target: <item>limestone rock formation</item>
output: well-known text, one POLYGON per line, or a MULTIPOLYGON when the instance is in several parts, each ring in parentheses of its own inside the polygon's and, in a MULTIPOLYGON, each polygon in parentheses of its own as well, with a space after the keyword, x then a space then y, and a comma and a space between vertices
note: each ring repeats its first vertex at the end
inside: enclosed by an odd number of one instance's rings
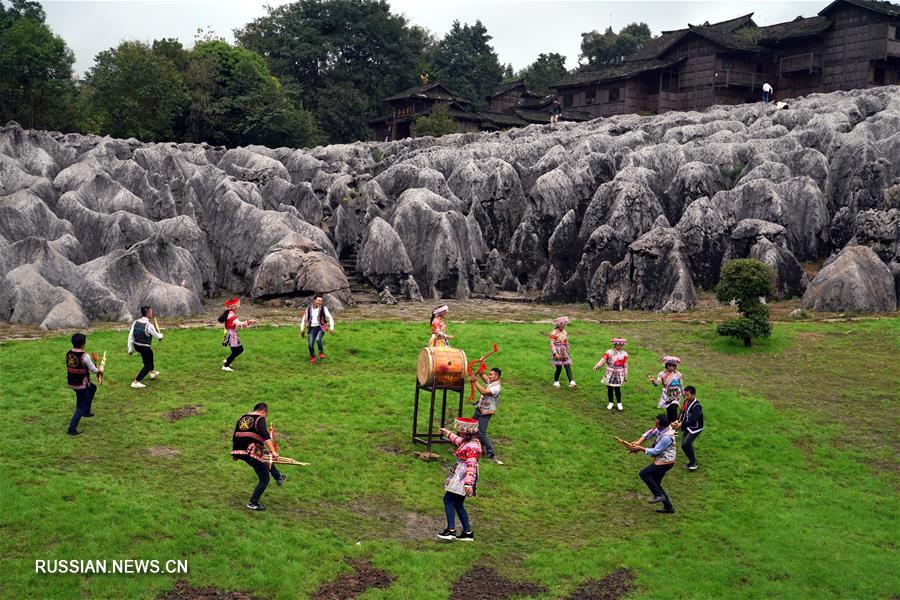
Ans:
POLYGON ((803 308, 819 311, 832 311, 885 312, 897 310, 897 299, 893 276, 890 270, 872 249, 866 246, 848 245, 828 264, 817 275, 810 284, 802 300, 803 308))

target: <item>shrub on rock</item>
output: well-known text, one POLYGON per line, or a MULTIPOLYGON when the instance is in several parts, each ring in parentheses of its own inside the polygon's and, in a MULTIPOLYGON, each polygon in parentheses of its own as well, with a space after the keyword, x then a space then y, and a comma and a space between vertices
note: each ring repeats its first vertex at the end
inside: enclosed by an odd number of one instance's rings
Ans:
POLYGON ((722 336, 733 337, 743 340, 745 346, 751 346, 753 338, 769 337, 771 333, 771 325, 769 321, 769 308, 760 300, 774 295, 774 273, 771 267, 755 259, 738 259, 726 263, 722 270, 720 281, 716 288, 717 299, 723 303, 735 302, 741 317, 723 322, 717 328, 717 333, 722 336))

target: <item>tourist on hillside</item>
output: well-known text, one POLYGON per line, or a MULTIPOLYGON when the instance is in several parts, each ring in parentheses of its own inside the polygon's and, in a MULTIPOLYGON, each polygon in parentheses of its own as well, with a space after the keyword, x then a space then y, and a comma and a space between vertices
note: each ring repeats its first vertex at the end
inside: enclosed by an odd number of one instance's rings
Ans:
POLYGON ((773 87, 767 82, 765 82, 762 87, 762 94, 764 103, 767 104, 769 103, 771 96, 774 92, 773 87))
POLYGON ((128 355, 131 356, 136 349, 142 359, 142 367, 131 384, 131 388, 143 388, 147 386, 141 381, 148 375, 151 380, 157 379, 159 371, 155 370, 153 351, 151 347, 152 339, 163 340, 163 334, 158 332, 151 320, 153 316, 153 309, 148 306, 142 306, 140 310, 141 318, 132 323, 128 338, 127 347, 128 355))
POLYGON ((95 365, 90 355, 85 351, 86 341, 86 335, 82 333, 76 333, 71 338, 72 348, 66 353, 67 381, 68 386, 75 392, 76 400, 76 407, 66 433, 73 436, 81 433, 77 428, 81 418, 95 416, 91 410, 93 400, 97 387, 90 379, 90 373, 98 374, 98 379, 103 377, 103 370, 95 365))
POLYGON ((648 379, 655 386, 662 385, 663 388, 658 403, 658 408, 665 408, 670 423, 677 420, 679 407, 683 394, 683 379, 682 375, 678 370, 678 366, 681 362, 679 358, 674 356, 666 356, 663 358, 664 370, 658 373, 656 377, 649 375, 648 379))
POLYGON ((455 427, 459 435, 455 434, 444 428, 440 428, 441 435, 447 437, 456 448, 454 452, 457 462, 450 470, 444 482, 444 504, 448 527, 437 536, 445 540, 474 541, 474 536, 464 504, 466 497, 476 496, 479 471, 478 461, 483 452, 478 437, 478 420, 458 417, 455 421, 455 427), (460 519, 463 531, 457 534, 455 523, 456 514, 460 519))
POLYGON ((430 324, 431 326, 431 335, 429 343, 429 347, 450 347, 449 340, 454 339, 454 336, 447 334, 446 329, 445 315, 449 312, 449 308, 446 304, 435 308, 432 312, 430 324))
POLYGON ((273 459, 279 457, 278 453, 266 423, 268 412, 267 404, 259 403, 254 406, 253 411, 241 416, 236 423, 233 435, 231 456, 233 460, 242 460, 253 468, 258 478, 258 482, 247 505, 248 509, 255 511, 264 511, 264 507, 260 504, 260 500, 270 481, 270 476, 274 478, 279 486, 283 485, 286 478, 274 465, 264 462, 264 448, 268 449, 273 459))
POLYGON ((568 335, 566 328, 570 321, 569 317, 559 317, 553 321, 555 328, 549 335, 550 341, 550 359, 551 365, 555 366, 555 370, 553 386, 559 389, 560 385, 559 380, 561 373, 564 367, 570 388, 576 387, 576 383, 572 377, 571 362, 569 351, 568 335))
POLYGON ((555 97, 551 104, 550 123, 552 125, 558 123, 561 113, 561 105, 558 99, 555 97))
POLYGON ((478 423, 478 437, 485 455, 499 465, 504 464, 495 454, 492 441, 487 434, 488 427, 492 416, 496 413, 500 401, 501 389, 501 369, 495 367, 490 369, 489 373, 484 372, 486 368, 483 363, 473 384, 481 395, 477 402, 473 417, 478 423))
POLYGON ((664 413, 656 416, 655 427, 641 436, 639 440, 630 444, 630 453, 642 452, 654 458, 654 462, 638 472, 640 477, 648 487, 653 495, 649 503, 663 503, 663 508, 656 511, 660 513, 675 513, 674 508, 667 494, 661 485, 663 477, 674 465, 676 458, 675 432, 670 425, 668 418, 664 413), (646 439, 655 439, 655 445, 651 448, 645 448, 641 446, 641 442, 646 439))
POLYGON ((240 307, 240 300, 237 298, 233 298, 225 302, 225 310, 217 321, 225 325, 225 333, 222 345, 230 348, 231 352, 229 356, 223 360, 222 371, 231 372, 234 370, 231 366, 236 358, 244 351, 238 335, 237 329, 250 327, 257 322, 252 319, 245 321, 238 320, 237 312, 240 307))
POLYGON ((692 386, 686 386, 684 390, 684 404, 678 421, 672 425, 674 430, 684 430, 685 435, 682 441, 682 448, 689 461, 685 468, 691 471, 697 470, 698 466, 693 446, 694 442, 703 430, 704 424, 702 406, 696 398, 696 389, 692 386))
POLYGON ((602 381, 607 387, 608 404, 607 409, 612 410, 614 395, 618 411, 623 411, 621 395, 621 387, 627 381, 628 371, 628 354, 623 350, 627 340, 623 338, 614 338, 610 341, 613 345, 612 349, 606 351, 602 358, 595 364, 594 371, 598 370, 601 366, 605 366, 605 373, 602 381))
POLYGON ((319 354, 318 359, 326 359, 323 347, 323 338, 326 333, 334 333, 334 321, 330 312, 324 304, 324 298, 320 295, 316 295, 313 300, 313 303, 307 307, 302 318, 300 326, 301 337, 308 328, 307 342, 311 365, 316 363, 315 345, 318 345, 319 354))

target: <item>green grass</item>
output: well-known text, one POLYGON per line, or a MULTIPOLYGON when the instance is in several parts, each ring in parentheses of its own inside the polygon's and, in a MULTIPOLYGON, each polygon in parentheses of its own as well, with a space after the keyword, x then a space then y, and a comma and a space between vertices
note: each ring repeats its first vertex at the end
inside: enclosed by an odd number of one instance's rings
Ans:
POLYGON ((452 582, 477 563, 493 566, 509 578, 534 580, 550 588, 546 598, 564 598, 577 584, 624 566, 637 573, 634 598, 889 598, 900 594, 897 553, 897 403, 900 318, 852 323, 776 325, 773 337, 749 349, 713 334, 714 325, 627 324, 613 330, 577 322, 570 327, 577 390, 553 390, 543 325, 470 322, 449 327, 471 359, 498 343, 502 351, 490 363, 503 368, 504 397, 490 430, 506 466, 483 464, 478 498, 467 501, 477 538, 476 544, 439 543, 433 536, 442 526, 442 482, 448 463, 425 463, 412 456, 410 440, 416 358, 428 326, 395 322, 346 322, 327 340, 328 362, 310 368, 295 328, 260 328, 241 333, 246 351, 229 375, 218 369, 224 352, 219 329, 171 330, 155 354, 161 378, 140 391, 127 387, 141 360, 125 357, 123 331, 90 333, 88 351, 110 350, 107 381, 94 399, 95 418, 81 421, 82 437, 63 435, 74 404, 62 367, 67 338, 0 344, 0 385, 5 426, 0 431, 0 566, 5 598, 153 598, 171 588, 175 575, 34 575, 34 559, 188 559, 190 584, 249 591, 266 598, 304 598, 348 568, 343 557, 365 557, 397 578, 390 588, 368 590, 363 599, 448 598, 452 582), (612 436, 634 438, 650 424, 658 395, 646 380, 665 352, 681 355, 686 383, 699 387, 708 427, 697 443, 701 471, 672 470, 664 483, 678 511, 673 517, 655 514, 637 472, 648 460, 624 453, 612 436), (286 486, 271 485, 263 498, 268 512, 254 515, 243 507, 256 480, 250 468, 228 458, 234 420, 258 401, 268 402, 284 454, 313 463, 308 469, 286 467, 286 486), (608 412, 599 374, 589 371, 613 334, 628 336, 632 375, 624 390, 625 413, 608 412), (170 423, 162 416, 170 410, 200 404, 198 415, 170 423), (156 446, 179 450, 176 458, 149 456, 156 446))

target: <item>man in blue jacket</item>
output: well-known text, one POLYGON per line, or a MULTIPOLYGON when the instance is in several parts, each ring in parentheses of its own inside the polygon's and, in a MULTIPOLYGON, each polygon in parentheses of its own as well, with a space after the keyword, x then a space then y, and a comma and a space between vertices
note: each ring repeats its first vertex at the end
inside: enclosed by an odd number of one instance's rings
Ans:
POLYGON ((685 431, 685 435, 682 442, 682 448, 689 461, 685 468, 690 471, 696 471, 698 467, 693 446, 694 442, 703 430, 704 424, 702 406, 696 398, 696 389, 692 386, 687 386, 684 390, 684 395, 685 401, 678 421, 673 424, 673 429, 685 431))

